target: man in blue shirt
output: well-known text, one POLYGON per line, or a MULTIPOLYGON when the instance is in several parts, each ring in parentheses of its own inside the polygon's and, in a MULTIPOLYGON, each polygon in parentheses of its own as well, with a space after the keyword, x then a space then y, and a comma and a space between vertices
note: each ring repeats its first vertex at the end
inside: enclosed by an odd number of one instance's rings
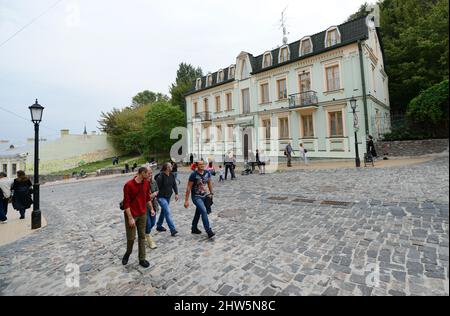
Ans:
POLYGON ((184 205, 186 209, 189 208, 189 195, 191 195, 193 203, 196 207, 196 211, 192 225, 192 234, 199 234, 203 233, 198 229, 198 223, 201 216, 205 230, 208 235, 208 239, 214 237, 215 235, 210 226, 207 209, 210 205, 212 200, 213 192, 212 180, 210 172, 205 169, 205 164, 202 160, 197 163, 197 170, 192 173, 189 179, 186 192, 185 204, 184 205))

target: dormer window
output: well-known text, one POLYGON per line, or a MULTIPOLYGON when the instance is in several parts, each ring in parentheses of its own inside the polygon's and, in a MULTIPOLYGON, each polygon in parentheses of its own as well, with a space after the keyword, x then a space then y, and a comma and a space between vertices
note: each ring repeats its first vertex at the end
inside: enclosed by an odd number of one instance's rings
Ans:
POLYGON ((201 78, 198 78, 196 81, 196 90, 200 90, 202 85, 202 81, 201 78))
POLYGON ((272 54, 269 52, 268 52, 264 54, 263 59, 263 68, 267 68, 272 66, 272 54))
POLYGON ((235 67, 233 64, 231 67, 230 65, 229 72, 229 79, 234 79, 235 77, 235 67))
POLYGON ((213 79, 211 74, 210 73, 207 77, 207 85, 208 87, 212 86, 213 82, 213 79))
POLYGON ((218 83, 220 83, 224 81, 224 74, 223 70, 219 70, 218 75, 218 83))
POLYGON ((303 56, 309 54, 313 52, 313 46, 312 41, 310 37, 309 37, 302 39, 300 45, 300 56, 303 56))
POLYGON ((241 80, 243 80, 249 78, 250 75, 249 68, 248 68, 246 60, 244 60, 242 61, 241 76, 241 80))
POLYGON ((326 33, 325 43, 325 47, 329 47, 334 46, 341 43, 341 35, 339 30, 337 27, 333 27, 329 29, 328 29, 326 33))
POLYGON ((283 46, 285 47, 280 48, 279 61, 279 63, 283 63, 288 61, 290 56, 289 47, 287 46, 283 46))

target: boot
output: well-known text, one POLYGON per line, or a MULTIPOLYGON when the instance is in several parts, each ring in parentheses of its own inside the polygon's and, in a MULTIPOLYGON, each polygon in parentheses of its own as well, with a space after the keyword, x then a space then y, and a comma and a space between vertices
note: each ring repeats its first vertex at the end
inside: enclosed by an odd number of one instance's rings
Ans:
POLYGON ((151 235, 146 235, 146 240, 148 245, 150 249, 155 249, 157 248, 156 244, 153 239, 151 235))

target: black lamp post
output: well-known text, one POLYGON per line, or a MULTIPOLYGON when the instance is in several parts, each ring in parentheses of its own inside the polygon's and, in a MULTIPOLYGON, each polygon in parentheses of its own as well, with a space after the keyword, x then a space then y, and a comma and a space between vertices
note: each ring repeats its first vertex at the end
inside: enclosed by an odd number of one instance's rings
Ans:
POLYGON ((358 118, 356 112, 357 105, 357 101, 353 96, 351 100, 350 98, 350 103, 352 111, 353 111, 354 123, 355 146, 355 151, 356 155, 355 159, 356 167, 359 168, 361 167, 361 163, 359 155, 359 151, 358 140, 357 134, 359 129, 358 118))
POLYGON ((33 230, 36 229, 41 228, 41 222, 40 199, 40 195, 39 172, 39 125, 42 120, 42 118, 44 107, 38 104, 37 98, 35 104, 29 107, 31 114, 31 119, 34 124, 35 130, 35 141, 34 164, 34 174, 33 197, 33 201, 32 222, 31 227, 33 230))

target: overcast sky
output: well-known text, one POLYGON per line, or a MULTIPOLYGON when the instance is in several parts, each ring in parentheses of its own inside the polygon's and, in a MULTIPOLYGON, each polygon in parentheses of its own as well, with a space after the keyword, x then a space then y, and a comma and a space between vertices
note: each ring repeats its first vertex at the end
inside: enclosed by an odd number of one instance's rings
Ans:
POLYGON ((33 135, 33 126, 22 118, 30 118, 28 108, 36 97, 45 108, 41 135, 50 138, 57 137, 60 129, 67 128, 74 133, 82 133, 85 121, 89 132, 97 129, 97 121, 101 112, 129 105, 133 96, 138 92, 146 89, 168 94, 169 86, 175 79, 177 67, 180 62, 187 62, 211 72, 234 63, 237 55, 243 50, 258 55, 281 44, 282 32, 279 27, 279 21, 282 10, 287 6, 287 22, 290 42, 321 31, 332 25, 340 24, 366 0, 215 0, 168 0, 162 1, 140 0, 121 1, 117 0, 45 0, 0 0, 0 45, 18 31, 43 13, 48 12, 0 47, 0 139, 6 139, 18 144, 33 135), (1 108, 11 111, 23 119, 6 112, 1 108))

